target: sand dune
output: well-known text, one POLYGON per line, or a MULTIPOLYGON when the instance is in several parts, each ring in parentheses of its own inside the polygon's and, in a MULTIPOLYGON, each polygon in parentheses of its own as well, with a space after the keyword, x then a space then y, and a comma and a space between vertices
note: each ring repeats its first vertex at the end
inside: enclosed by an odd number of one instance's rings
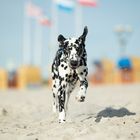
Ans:
POLYGON ((75 96, 78 89, 75 90, 70 99, 69 106, 69 110, 67 116, 67 122, 64 124, 59 124, 57 119, 57 115, 53 114, 51 108, 52 102, 51 89, 39 89, 33 90, 15 91, 17 90, 1 91, 0 94, 0 140, 88 140, 103 140, 139 140, 140 138, 140 85, 128 85, 120 86, 107 86, 89 87, 85 103, 79 103, 75 100, 75 96))

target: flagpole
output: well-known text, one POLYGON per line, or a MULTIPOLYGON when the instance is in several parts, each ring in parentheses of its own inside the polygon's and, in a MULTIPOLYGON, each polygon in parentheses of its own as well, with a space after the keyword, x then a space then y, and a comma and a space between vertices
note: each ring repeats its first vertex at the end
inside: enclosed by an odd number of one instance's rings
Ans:
POLYGON ((76 12, 75 16, 76 14, 75 18, 76 17, 75 21, 76 19, 76 33, 74 34, 79 35, 81 33, 83 26, 83 18, 82 7, 85 7, 83 6, 88 7, 96 7, 97 1, 98 0, 77 0, 77 5, 76 12))
POLYGON ((56 51, 57 45, 57 41, 58 27, 58 21, 57 8, 55 2, 55 0, 52 0, 51 11, 52 23, 50 35, 50 46, 48 48, 49 52, 49 56, 48 60, 49 58, 48 65, 48 71, 49 77, 51 72, 50 68, 53 60, 54 52, 56 51))
POLYGON ((30 23, 30 19, 27 15, 27 10, 26 12, 27 8, 26 10, 27 6, 26 8, 27 4, 27 2, 25 2, 24 5, 24 15, 23 19, 24 17, 23 22, 23 54, 22 55, 23 59, 22 62, 23 60, 22 64, 25 65, 29 65, 30 63, 30 53, 31 41, 30 38, 31 40, 30 36, 31 38, 30 34, 31 24, 30 23))
POLYGON ((35 34, 34 38, 34 42, 33 57, 33 61, 34 65, 38 66, 39 67, 43 66, 42 65, 43 55, 42 50, 43 52, 43 45, 42 40, 43 42, 42 38, 43 36, 42 27, 38 22, 38 18, 35 22, 35 26, 34 30, 35 34))
POLYGON ((75 22, 76 20, 75 25, 75 35, 78 37, 80 34, 82 30, 83 25, 82 20, 82 6, 78 4, 78 1, 76 5, 75 16, 75 22))
POLYGON ((53 48, 55 48, 57 43, 56 43, 58 31, 58 18, 57 11, 58 13, 57 8, 55 2, 54 1, 56 0, 52 0, 52 10, 51 8, 52 16, 52 22, 53 24, 51 30, 51 48, 55 49, 53 48))

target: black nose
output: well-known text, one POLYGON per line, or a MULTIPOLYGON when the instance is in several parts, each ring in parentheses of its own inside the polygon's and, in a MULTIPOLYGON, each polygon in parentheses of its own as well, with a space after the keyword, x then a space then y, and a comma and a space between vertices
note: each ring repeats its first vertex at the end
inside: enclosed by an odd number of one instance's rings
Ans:
POLYGON ((78 61, 72 60, 70 62, 71 66, 77 66, 78 65, 78 61))

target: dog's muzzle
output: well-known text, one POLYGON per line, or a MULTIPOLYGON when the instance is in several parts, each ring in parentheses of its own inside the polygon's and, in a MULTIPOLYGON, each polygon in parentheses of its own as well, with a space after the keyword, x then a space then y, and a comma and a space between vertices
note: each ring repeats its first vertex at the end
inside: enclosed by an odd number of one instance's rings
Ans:
POLYGON ((76 69, 79 65, 79 62, 75 60, 70 60, 70 66, 72 69, 76 69))

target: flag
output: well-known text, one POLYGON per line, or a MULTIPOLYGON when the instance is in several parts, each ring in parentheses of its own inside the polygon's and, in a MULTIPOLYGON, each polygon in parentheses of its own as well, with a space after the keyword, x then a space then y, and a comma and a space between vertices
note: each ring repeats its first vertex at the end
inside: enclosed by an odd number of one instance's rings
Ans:
POLYGON ((50 21, 46 16, 42 16, 39 20, 39 23, 44 26, 51 26, 51 22, 50 21))
POLYGON ((97 5, 97 0, 78 0, 78 3, 83 6, 94 7, 98 6, 97 5))
POLYGON ((36 19, 37 21, 38 22, 42 25, 46 26, 50 26, 51 24, 51 23, 47 17, 45 16, 44 15, 43 11, 40 7, 33 3, 30 2, 26 4, 26 12, 29 17, 32 17, 36 19))
POLYGON ((26 7, 26 11, 27 15, 31 17, 36 18, 40 17, 42 14, 42 9, 36 5, 30 2, 28 3, 27 3, 26 7))
POLYGON ((67 12, 72 12, 74 10, 75 6, 75 5, 74 1, 70 0, 54 0, 60 10, 63 10, 67 12))

